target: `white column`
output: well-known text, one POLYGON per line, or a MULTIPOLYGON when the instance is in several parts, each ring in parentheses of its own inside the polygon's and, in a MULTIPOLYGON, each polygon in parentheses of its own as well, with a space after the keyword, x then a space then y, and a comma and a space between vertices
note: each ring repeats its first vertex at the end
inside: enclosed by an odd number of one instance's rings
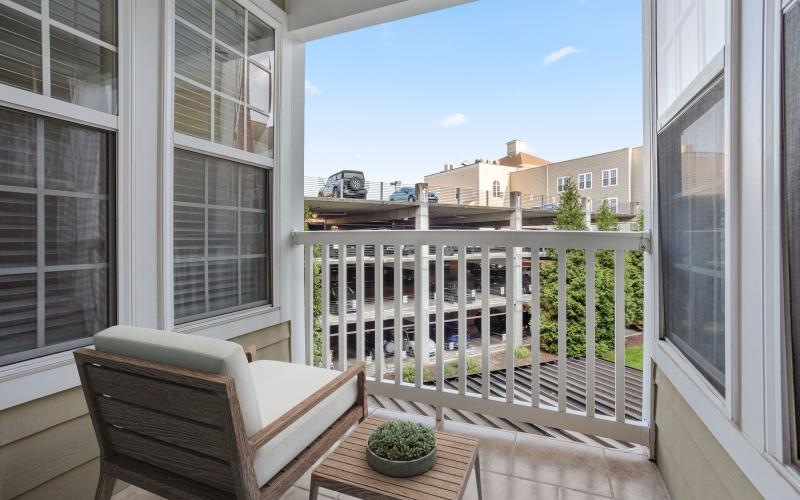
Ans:
MULTIPOLYGON (((522 343, 522 292, 521 288, 522 280, 522 248, 513 248, 513 268, 506 271, 512 272, 514 276, 512 289, 506 291, 513 296, 513 322, 511 326, 513 335, 514 345, 519 347, 522 343)), ((515 230, 522 230, 522 196, 521 192, 515 191, 510 193, 510 205, 514 210, 511 215, 510 220, 510 229, 515 230)))
MULTIPOLYGON (((415 323, 415 355, 417 362, 417 374, 421 374, 421 364, 429 362, 429 301, 429 245, 419 245, 415 252, 416 257, 415 268, 415 294, 416 298, 415 323)), ((429 230, 428 193, 428 183, 416 183, 416 189, 418 206, 415 219, 415 230, 429 230)), ((418 382, 422 380, 421 375, 417 375, 418 382)))

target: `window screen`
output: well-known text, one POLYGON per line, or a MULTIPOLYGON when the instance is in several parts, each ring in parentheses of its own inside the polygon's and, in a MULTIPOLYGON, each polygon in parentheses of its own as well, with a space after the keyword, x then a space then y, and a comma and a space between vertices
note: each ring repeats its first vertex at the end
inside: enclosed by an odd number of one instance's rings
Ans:
POLYGON ((249 307, 266 304, 271 301, 269 253, 269 232, 270 179, 268 169, 251 166, 177 149, 174 158, 174 312, 176 324, 249 307))
POLYGON ((0 364, 6 364, 89 344, 93 335, 115 322, 113 249, 114 233, 114 137, 112 133, 0 108, 0 298, 0 364))
POLYGON ((661 250, 661 266, 664 333, 720 393, 724 395, 725 355, 725 234, 724 230, 725 212, 724 86, 721 79, 702 94, 658 134, 658 186, 661 250))
MULTIPOLYGON (((795 423, 800 426, 800 4, 796 4, 784 14, 783 79, 783 122, 784 208, 785 234, 787 242, 788 286, 790 313, 789 318, 792 352, 794 363, 793 376, 795 423)), ((799 428, 795 436, 800 435, 799 428)), ((797 448, 794 455, 797 459, 797 448)))

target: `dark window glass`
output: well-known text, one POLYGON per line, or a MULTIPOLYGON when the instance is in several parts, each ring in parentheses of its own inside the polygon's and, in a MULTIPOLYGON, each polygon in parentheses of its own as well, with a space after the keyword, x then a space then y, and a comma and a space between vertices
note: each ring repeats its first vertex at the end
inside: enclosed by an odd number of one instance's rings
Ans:
MULTIPOLYGON (((790 309, 789 320, 793 361, 794 412, 796 425, 800 426, 800 4, 796 4, 784 14, 783 45, 783 123, 784 213, 788 275, 788 290, 790 309)), ((795 433, 800 436, 800 427, 795 433)), ((795 459, 799 451, 795 448, 795 459)))
POLYGON ((270 288, 269 201, 269 170, 210 157, 198 153, 176 150, 174 177, 174 313, 176 322, 182 323, 258 305, 268 304, 271 300, 270 288))
POLYGON ((725 215, 724 85, 721 79, 702 94, 658 134, 658 189, 661 245, 661 273, 665 337, 673 343, 721 394, 725 393, 725 215))
POLYGON ((115 323, 113 247, 114 230, 113 221, 114 137, 112 133, 0 108, 0 181, 0 365, 11 363, 92 343, 93 334, 115 323), (44 183, 36 183, 37 176, 44 183))

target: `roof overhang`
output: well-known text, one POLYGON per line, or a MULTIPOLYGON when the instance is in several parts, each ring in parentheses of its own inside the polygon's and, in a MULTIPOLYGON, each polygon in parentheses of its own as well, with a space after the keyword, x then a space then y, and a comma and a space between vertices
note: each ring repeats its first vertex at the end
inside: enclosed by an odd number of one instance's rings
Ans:
POLYGON ((476 0, 340 0, 332 1, 306 0, 286 0, 286 8, 288 20, 288 30, 291 35, 302 41, 308 41, 345 32, 393 21, 470 2, 476 0))

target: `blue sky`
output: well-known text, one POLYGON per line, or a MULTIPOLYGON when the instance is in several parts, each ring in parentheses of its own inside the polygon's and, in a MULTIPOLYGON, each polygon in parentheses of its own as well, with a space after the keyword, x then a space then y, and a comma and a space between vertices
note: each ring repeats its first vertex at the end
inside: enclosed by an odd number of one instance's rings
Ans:
POLYGON ((642 144, 641 5, 640 0, 482 0, 469 4, 311 42, 306 46, 306 116, 305 175, 324 177, 341 168, 363 169, 368 180, 416 182, 446 164, 481 158, 497 159, 505 155, 505 141, 516 138, 526 140, 532 153, 552 162, 642 144))

